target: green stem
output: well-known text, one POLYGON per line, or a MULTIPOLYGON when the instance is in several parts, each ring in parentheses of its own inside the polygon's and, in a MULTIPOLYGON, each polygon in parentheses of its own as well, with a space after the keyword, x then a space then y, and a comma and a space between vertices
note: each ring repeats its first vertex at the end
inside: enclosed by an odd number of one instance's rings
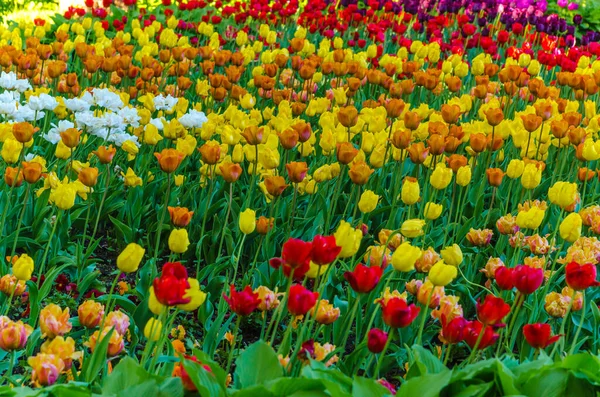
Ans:
POLYGON ((100 204, 98 208, 98 212, 95 223, 92 235, 91 234, 90 243, 94 240, 97 230, 101 215, 102 215, 102 209, 106 199, 107 194, 109 189, 110 177, 110 164, 106 164, 106 178, 105 187, 101 200, 100 204))
POLYGON ((416 341, 416 345, 421 345, 422 336, 427 316, 430 303, 434 292, 435 286, 432 285, 431 291, 429 293, 427 298, 427 302, 424 308, 423 313, 420 324, 418 335, 416 341))
POLYGON ((229 354, 226 369, 227 373, 229 373, 231 369, 231 366, 235 349, 237 342, 237 336, 239 331, 241 319, 241 316, 238 315, 236 321, 233 336, 233 341, 229 354))
POLYGON ((38 280, 38 289, 41 285, 42 279, 44 272, 46 259, 49 252, 49 251, 52 241, 54 235, 61 216, 63 212, 62 210, 59 210, 57 215, 48 240, 42 259, 40 263, 40 270, 38 280))
POLYGON ((17 244, 23 218, 26 211, 27 203, 29 197, 30 185, 28 184, 26 189, 24 198, 23 202, 23 206, 21 210, 17 224, 16 234, 15 237, 12 248, 10 257, 12 261, 12 258, 15 254, 17 244))
POLYGON ((582 293, 582 312, 580 322, 577 329, 570 349, 569 354, 570 356, 574 353, 577 342, 585 320, 586 309, 585 292, 584 290, 582 293))

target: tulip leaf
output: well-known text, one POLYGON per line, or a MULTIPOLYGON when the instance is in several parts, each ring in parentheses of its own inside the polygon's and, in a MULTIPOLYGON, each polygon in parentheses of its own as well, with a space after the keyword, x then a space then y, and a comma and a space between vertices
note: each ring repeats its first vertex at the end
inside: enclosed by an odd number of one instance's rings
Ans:
POLYGON ((220 384, 214 374, 206 370, 202 365, 190 360, 184 360, 184 367, 190 378, 198 390, 201 397, 224 397, 226 393, 224 384, 220 384))
POLYGON ((102 368, 106 363, 107 351, 114 328, 111 328, 97 343, 91 356, 84 358, 81 373, 83 376, 83 381, 92 383, 100 373, 102 368))
POLYGON ((386 388, 373 379, 362 377, 355 376, 353 380, 352 387, 352 397, 382 397, 391 395, 390 391, 386 388))
POLYGON ((435 397, 439 396, 441 392, 450 382, 452 375, 452 371, 445 371, 435 374, 429 374, 411 379, 402 384, 396 396, 399 397, 410 397, 414 396, 425 397, 435 397))
POLYGON ((133 232, 131 228, 122 222, 112 216, 109 216, 109 218, 113 224, 115 226, 122 236, 125 243, 128 243, 133 241, 133 232))
POLYGON ((250 346, 238 356, 236 362, 235 379, 237 384, 241 387, 248 387, 264 383, 282 376, 283 370, 276 353, 271 346, 267 345, 264 341, 259 341, 250 346))

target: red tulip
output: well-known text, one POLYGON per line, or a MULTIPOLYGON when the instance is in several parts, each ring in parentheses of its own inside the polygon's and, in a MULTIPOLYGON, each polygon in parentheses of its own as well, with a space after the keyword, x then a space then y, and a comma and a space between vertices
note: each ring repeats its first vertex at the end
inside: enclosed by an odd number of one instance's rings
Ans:
POLYGON ((382 307, 382 313, 384 322, 389 326, 393 328, 403 328, 411 324, 418 315, 421 309, 413 304, 409 305, 407 303, 404 299, 397 297, 392 297, 387 302, 383 301, 379 301, 382 307))
POLYGON ((455 344, 460 342, 464 340, 464 331, 466 324, 467 326, 468 321, 462 317, 455 317, 449 322, 445 320, 445 314, 442 317, 442 329, 440 334, 440 338, 444 343, 451 344, 455 344))
POLYGON ((523 327, 523 334, 528 344, 534 348, 539 348, 544 349, 549 345, 557 341, 562 335, 551 336, 552 330, 550 324, 539 323, 534 324, 528 324, 523 327))
POLYGON ((467 322, 464 329, 464 334, 465 342, 473 349, 480 334, 483 330, 484 334, 479 344, 478 349, 482 350, 488 347, 493 345, 497 340, 499 336, 496 332, 495 334, 493 327, 489 326, 485 326, 480 322, 475 320, 467 322))
POLYGON ((570 262, 566 267, 566 279, 567 285, 571 288, 575 290, 584 290, 589 287, 596 286, 600 285, 600 284, 596 279, 597 271, 596 266, 592 264, 588 264, 580 265, 576 262, 570 262))
POLYGON ((307 360, 307 359, 315 357, 315 348, 314 339, 310 339, 304 342, 303 342, 298 353, 297 352, 298 357, 302 360, 307 360))
POLYGON ((289 277, 292 272, 293 274, 293 278, 296 280, 301 280, 304 276, 310 269, 310 262, 306 262, 305 264, 300 267, 292 268, 291 266, 284 262, 282 258, 275 257, 269 260, 269 265, 275 269, 279 269, 281 267, 285 276, 289 277))
POLYGON ((513 278, 514 284, 518 291, 524 294, 530 294, 534 292, 539 288, 542 283, 544 279, 544 271, 540 268, 534 268, 524 265, 518 265, 513 270, 513 278))
POLYGON ((340 252, 342 247, 337 246, 335 236, 324 236, 318 235, 314 237, 312 244, 312 261, 316 264, 320 265, 324 265, 329 264, 334 261, 337 256, 340 252))
POLYGON ((374 328, 369 331, 368 335, 367 344, 368 350, 373 353, 381 353, 384 349, 388 339, 388 335, 389 334, 378 328, 374 328))
POLYGON ((344 273, 344 277, 350 284, 353 290, 359 293, 367 293, 374 289, 381 277, 383 269, 377 266, 366 266, 359 263, 352 273, 348 271, 344 273))
POLYGON ((498 286, 502 290, 511 290, 514 288, 513 273, 513 268, 508 268, 504 266, 499 266, 494 273, 494 277, 498 286))
POLYGON ((180 304, 186 304, 190 302, 190 298, 183 298, 190 286, 186 268, 178 262, 173 263, 167 262, 163 267, 162 272, 160 277, 154 279, 153 284, 154 292, 157 299, 162 305, 172 306, 180 304))
POLYGON ((310 261, 311 257, 312 245, 310 242, 305 242, 299 239, 290 238, 283 244, 281 257, 284 263, 288 265, 293 269, 302 267, 309 266, 310 261))
POLYGON ((297 284, 290 287, 287 305, 288 311, 295 316, 304 315, 312 308, 314 307, 316 302, 319 295, 317 292, 313 292, 301 285, 297 284))
POLYGON ((238 292, 235 290, 235 286, 232 284, 230 287, 230 295, 229 297, 223 294, 223 298, 227 301, 232 311, 240 316, 246 316, 252 313, 258 306, 261 302, 261 300, 258 293, 254 293, 250 286, 246 286, 242 291, 238 292))
POLYGON ((504 317, 510 312, 510 306, 501 298, 491 295, 487 295, 485 298, 483 303, 477 302, 477 318, 484 324, 499 327, 505 326, 501 322, 504 317))

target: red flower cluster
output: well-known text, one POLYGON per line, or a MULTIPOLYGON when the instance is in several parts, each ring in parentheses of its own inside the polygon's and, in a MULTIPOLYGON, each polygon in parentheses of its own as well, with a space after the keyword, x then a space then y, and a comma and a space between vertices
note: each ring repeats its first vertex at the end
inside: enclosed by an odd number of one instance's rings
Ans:
POLYGON ((588 264, 581 265, 575 262, 567 264, 565 271, 567 285, 574 290, 584 290, 590 287, 599 286, 600 284, 596 279, 597 273, 596 265, 588 264))
POLYGON ((380 303, 382 307, 383 321, 389 326, 393 328, 404 328, 411 324, 418 315, 421 309, 413 304, 408 305, 404 299, 397 297, 392 297, 387 302, 381 301, 380 303))
POLYGON ((367 293, 373 290, 378 283, 381 277, 383 271, 382 267, 376 266, 366 266, 359 263, 353 272, 348 271, 344 273, 344 277, 350 284, 353 290, 359 293, 367 293))
POLYGON ((515 286, 520 293, 528 295, 536 291, 541 285, 544 279, 544 271, 540 268, 534 268, 524 265, 519 265, 514 268, 509 268, 502 266, 495 271, 495 280, 501 290, 512 290, 515 286))
POLYGON ((310 268, 310 262, 320 265, 325 265, 333 262, 342 249, 337 245, 334 236, 324 236, 316 235, 312 242, 306 242, 302 240, 291 238, 284 243, 282 249, 282 253, 280 258, 272 258, 269 262, 272 267, 276 269, 283 268, 284 273, 288 278, 291 273, 295 279, 299 280, 307 273, 310 268))
POLYGON ((476 306, 477 312, 477 316, 480 322, 486 325, 486 326, 503 327, 502 320, 510 311, 510 306, 501 298, 490 295, 485 296, 484 303, 478 302, 476 306))

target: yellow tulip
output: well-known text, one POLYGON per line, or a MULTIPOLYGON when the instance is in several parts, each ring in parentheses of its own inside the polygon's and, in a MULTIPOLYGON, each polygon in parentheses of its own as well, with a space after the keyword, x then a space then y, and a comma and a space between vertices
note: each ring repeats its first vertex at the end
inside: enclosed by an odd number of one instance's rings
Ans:
POLYGON ((170 234, 168 241, 168 245, 170 250, 174 253, 182 253, 186 252, 190 243, 187 230, 182 228, 183 229, 173 229, 170 234))
POLYGON ((125 273, 131 273, 137 271, 138 268, 143 258, 146 250, 139 245, 135 243, 130 243, 119 255, 117 258, 117 266, 119 270, 125 273))
POLYGON ((254 210, 248 208, 240 213, 239 220, 239 227, 243 234, 251 234, 255 230, 256 226, 256 214, 254 210))
POLYGON ((338 257, 341 258, 347 258, 353 256, 359 249, 362 237, 362 231, 358 229, 353 228, 350 223, 342 220, 339 225, 338 228, 334 234, 336 240, 336 244, 342 248, 338 257))
POLYGON ((421 257, 422 253, 420 248, 412 246, 409 242, 404 242, 395 250, 392 256, 392 265, 395 270, 403 272, 408 272, 413 270, 415 265, 416 261, 421 257))
POLYGON ((453 244, 453 245, 445 248, 440 251, 443 260, 448 264, 452 266, 458 266, 462 263, 463 259, 463 254, 461 248, 457 244, 453 244))
POLYGON ((358 205, 359 208, 362 213, 368 213, 373 211, 376 207, 380 196, 371 191, 372 190, 367 190, 362 193, 358 205))
POLYGON ((457 267, 451 265, 447 265, 442 259, 433 265, 428 274, 428 278, 431 283, 436 286, 445 286, 451 282, 457 275, 457 267))
POLYGON ((582 220, 581 216, 577 213, 571 213, 562 221, 559 228, 560 236, 566 241, 572 243, 576 241, 581 235, 582 225, 582 220))
POLYGON ((425 225, 425 221, 421 219, 410 219, 403 222, 401 226, 401 234, 406 237, 410 238, 414 238, 423 235, 423 228, 425 225))

